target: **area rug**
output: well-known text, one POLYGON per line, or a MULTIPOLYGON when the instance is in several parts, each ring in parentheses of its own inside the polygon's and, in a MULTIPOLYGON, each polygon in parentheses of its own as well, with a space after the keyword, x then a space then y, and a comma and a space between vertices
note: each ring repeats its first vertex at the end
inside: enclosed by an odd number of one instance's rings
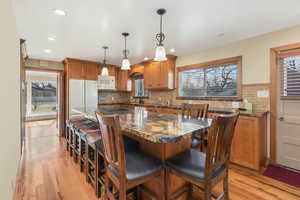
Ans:
POLYGON ((289 170, 285 168, 278 166, 273 165, 269 165, 263 175, 283 182, 293 186, 298 187, 300 188, 300 173, 294 172, 296 171, 289 170))

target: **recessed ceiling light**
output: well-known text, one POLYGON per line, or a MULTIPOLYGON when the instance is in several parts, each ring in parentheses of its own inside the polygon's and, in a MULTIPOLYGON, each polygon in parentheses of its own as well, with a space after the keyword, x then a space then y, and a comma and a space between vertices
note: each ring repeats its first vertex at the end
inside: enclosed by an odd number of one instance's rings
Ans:
POLYGON ((49 53, 53 52, 49 49, 44 49, 44 52, 49 54, 49 53))
POLYGON ((171 47, 170 52, 175 52, 175 50, 176 49, 172 48, 171 47))
POLYGON ((147 57, 144 58, 145 62, 146 61, 150 59, 147 57))
POLYGON ((49 35, 48 40, 53 41, 56 39, 54 36, 50 36, 49 35))
POLYGON ((52 12, 54 12, 54 14, 61 16, 66 16, 66 11, 58 9, 56 9, 52 12))

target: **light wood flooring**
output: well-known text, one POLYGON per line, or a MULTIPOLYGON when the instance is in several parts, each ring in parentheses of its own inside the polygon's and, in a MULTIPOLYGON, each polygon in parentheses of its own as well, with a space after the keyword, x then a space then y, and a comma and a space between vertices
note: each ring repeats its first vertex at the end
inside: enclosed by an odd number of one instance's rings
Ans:
MULTIPOLYGON (((50 121, 30 122, 26 124, 26 149, 21 162, 14 200, 93 200, 97 199, 91 186, 86 183, 84 175, 79 172, 79 168, 68 155, 65 150, 64 141, 58 137, 56 127, 55 121, 49 120, 50 121)), ((230 170, 229 181, 230 179, 230 199, 235 200, 300 200, 300 190, 298 189, 262 176, 255 172, 239 168, 234 166, 230 170)), ((214 192, 218 193, 221 191, 221 187, 216 187, 214 192)))

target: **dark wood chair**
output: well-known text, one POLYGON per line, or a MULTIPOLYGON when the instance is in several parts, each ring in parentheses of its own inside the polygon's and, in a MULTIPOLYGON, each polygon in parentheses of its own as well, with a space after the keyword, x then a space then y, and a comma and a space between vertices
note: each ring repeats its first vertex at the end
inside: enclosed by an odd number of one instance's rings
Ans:
MULTIPOLYGON (((182 115, 187 118, 192 119, 202 119, 207 117, 207 115, 209 104, 183 104, 182 107, 182 115)), ((191 148, 197 149, 201 151, 205 151, 206 145, 207 144, 206 135, 205 133, 197 134, 197 133, 193 135, 191 141, 191 148)))
POLYGON ((228 166, 230 155, 230 150, 235 128, 239 113, 235 113, 227 115, 220 115, 214 118, 212 125, 208 133, 208 145, 206 153, 192 149, 182 153, 166 161, 167 169, 167 179, 172 173, 182 178, 189 183, 172 194, 168 193, 168 199, 175 199, 184 192, 189 191, 189 195, 188 199, 192 199, 190 195, 191 185, 194 185, 200 188, 204 191, 204 200, 209 200, 213 197, 219 199, 223 198, 227 200, 229 199, 228 184, 228 166), (224 192, 218 197, 212 194, 212 188, 223 179, 223 186, 224 192))
MULTIPOLYGON (((101 116, 101 112, 96 112, 96 115, 99 122, 102 138, 104 149, 104 153, 106 162, 105 183, 106 195, 104 199, 115 200, 117 199, 122 200, 126 200, 126 196, 127 192, 136 187, 152 179, 160 176, 164 176, 163 163, 159 160, 148 155, 140 151, 125 151, 124 144, 124 138, 120 126, 119 116, 101 116)), ((143 192, 151 195, 151 199, 164 199, 164 185, 159 197, 157 197, 149 191, 146 191, 142 186, 140 189, 145 191, 143 192)))

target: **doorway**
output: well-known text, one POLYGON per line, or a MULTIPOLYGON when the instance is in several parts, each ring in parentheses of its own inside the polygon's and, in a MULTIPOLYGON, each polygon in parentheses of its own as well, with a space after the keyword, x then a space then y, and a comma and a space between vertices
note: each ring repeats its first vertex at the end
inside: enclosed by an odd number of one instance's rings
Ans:
POLYGON ((61 71, 49 70, 30 69, 26 69, 25 74, 26 108, 26 122, 42 121, 47 120, 54 120, 58 131, 58 135, 61 136, 63 132, 63 84, 63 74, 61 71))
POLYGON ((271 91, 271 116, 272 114, 271 123, 271 157, 273 157, 273 162, 280 165, 293 169, 300 170, 300 43, 299 46, 292 45, 276 48, 271 51, 272 60, 271 91))

